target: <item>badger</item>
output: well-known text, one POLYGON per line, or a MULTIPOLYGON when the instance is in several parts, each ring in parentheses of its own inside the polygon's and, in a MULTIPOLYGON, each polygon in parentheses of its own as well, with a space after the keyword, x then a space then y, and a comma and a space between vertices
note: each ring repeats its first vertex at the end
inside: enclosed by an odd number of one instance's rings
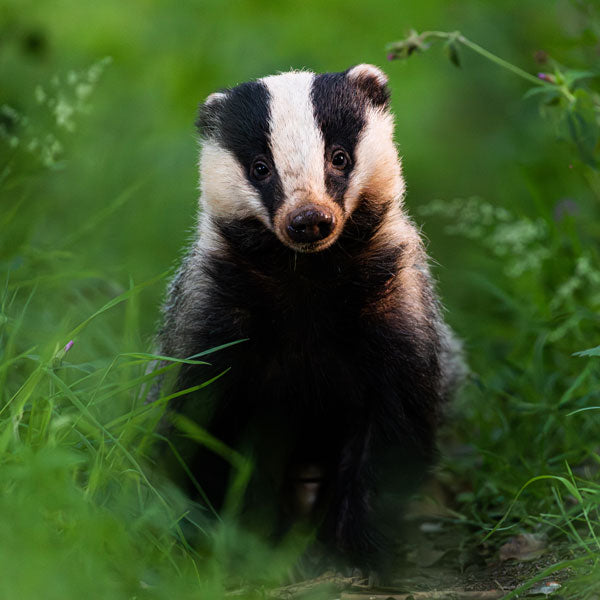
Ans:
MULTIPOLYGON (((216 378, 201 394, 181 394, 169 409, 198 421, 215 438, 252 459, 253 473, 246 495, 244 512, 255 515, 249 521, 267 523, 268 535, 278 539, 296 523, 309 523, 329 555, 350 566, 382 571, 397 542, 403 505, 436 457, 435 433, 445 404, 456 389, 464 371, 459 343, 443 320, 420 234, 402 207, 405 185, 395 143, 387 77, 378 67, 362 63, 343 72, 317 74, 306 71, 283 72, 211 94, 201 106, 197 123, 200 135, 200 205, 197 236, 169 288, 160 335, 161 354, 184 359, 218 346, 222 349, 210 355, 210 365, 183 364, 176 385, 181 391, 216 378)), ((232 475, 228 463, 210 450, 179 440, 181 452, 206 501, 222 507, 232 475)))

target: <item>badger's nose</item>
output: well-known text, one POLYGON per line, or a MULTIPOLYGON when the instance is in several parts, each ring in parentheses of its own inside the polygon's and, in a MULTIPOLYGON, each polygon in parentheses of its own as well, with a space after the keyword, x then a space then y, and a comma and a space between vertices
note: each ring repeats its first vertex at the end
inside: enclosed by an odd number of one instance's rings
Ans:
POLYGON ((288 235, 292 241, 299 243, 308 243, 320 241, 328 237, 331 233, 334 227, 335 220, 333 214, 323 207, 319 207, 312 205, 304 206, 294 211, 288 216, 286 229, 288 235))

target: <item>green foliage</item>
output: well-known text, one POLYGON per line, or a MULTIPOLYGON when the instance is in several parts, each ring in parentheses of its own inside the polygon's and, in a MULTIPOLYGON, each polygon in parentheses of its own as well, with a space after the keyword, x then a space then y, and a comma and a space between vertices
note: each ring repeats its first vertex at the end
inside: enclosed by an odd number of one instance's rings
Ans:
POLYGON ((558 136, 574 143, 583 161, 593 167, 598 167, 598 141, 600 133, 600 93, 592 91, 585 86, 585 81, 600 76, 600 71, 566 69, 554 60, 549 61, 553 69, 553 74, 539 72, 536 78, 471 41, 457 31, 453 32, 427 31, 420 34, 413 30, 406 39, 388 45, 388 56, 390 60, 408 58, 415 52, 428 50, 431 44, 426 41, 444 39, 444 50, 449 59, 456 67, 460 67, 459 48, 461 44, 491 61, 536 85, 525 93, 525 98, 534 98, 538 100, 541 114, 548 117, 553 121, 558 136))
POLYGON ((165 277, 194 222, 195 152, 192 125, 196 103, 214 89, 291 66, 333 71, 361 62, 381 63, 383 42, 395 36, 401 23, 412 23, 421 31, 390 47, 390 55, 412 59, 388 68, 409 193, 406 204, 429 236, 449 319, 464 341, 473 374, 449 422, 441 477, 455 493, 455 520, 471 528, 466 544, 498 544, 519 531, 545 532, 561 551, 561 561, 547 572, 571 565, 573 578, 564 597, 587 598, 598 587, 600 364, 600 256, 599 94, 596 50, 600 23, 594 4, 529 0, 519 3, 396 3, 326 3, 310 0, 294 8, 283 3, 221 2, 144 3, 7 0, 0 9, 2 86, 0 100, 0 448, 0 596, 11 598, 189 598, 222 596, 224 589, 252 579, 257 587, 280 581, 300 547, 294 538, 276 554, 235 526, 235 514, 251 465, 191 422, 178 421, 179 431, 229 458, 238 468, 227 514, 215 529, 206 525, 207 510, 193 504, 157 473, 152 450, 161 437, 156 428, 169 396, 145 404, 149 387, 158 375, 174 373, 176 361, 153 370, 152 339, 165 277), (446 71, 427 49, 440 39, 452 64, 446 71), (454 30, 458 27, 496 51, 495 55, 454 30), (451 33, 426 31, 427 24, 442 23, 451 33), (192 531, 196 542, 190 546, 183 534, 192 531))
MULTIPOLYGON (((462 399, 458 439, 473 448, 459 461, 448 459, 447 470, 468 480, 474 492, 460 495, 464 504, 459 519, 490 531, 483 539, 512 536, 516 530, 536 530, 552 535, 555 540, 569 540, 569 553, 576 558, 560 562, 545 574, 570 566, 581 574, 571 581, 569 590, 578 598, 600 586, 596 571, 600 565, 600 493, 597 404, 600 397, 600 370, 598 347, 574 352, 600 335, 600 256, 597 243, 600 214, 598 207, 600 107, 599 90, 586 84, 600 75, 596 71, 568 69, 546 55, 543 62, 554 68, 552 74, 539 73, 536 78, 464 37, 460 32, 412 32, 405 40, 389 45, 390 58, 407 59, 412 53, 430 48, 430 41, 441 39, 451 62, 459 67, 458 46, 464 46, 537 86, 526 91, 524 99, 536 99, 540 114, 551 122, 558 139, 570 141, 582 162, 581 170, 588 183, 587 195, 592 201, 587 222, 579 217, 583 205, 567 197, 551 207, 542 200, 539 182, 530 183, 536 211, 534 218, 477 198, 431 201, 418 208, 419 215, 445 220, 444 233, 465 238, 488 255, 485 259, 468 254, 464 269, 471 272, 464 283, 489 302, 484 322, 470 324, 470 337, 478 340, 479 353, 473 355, 473 382, 462 399)), ((536 581, 538 577, 507 596, 514 597, 536 581)))

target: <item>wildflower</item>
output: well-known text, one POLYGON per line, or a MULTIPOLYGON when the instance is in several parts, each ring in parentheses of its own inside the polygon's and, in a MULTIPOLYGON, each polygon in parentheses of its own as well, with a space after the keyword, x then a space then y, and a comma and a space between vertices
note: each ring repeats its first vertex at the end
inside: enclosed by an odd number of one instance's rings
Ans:
POLYGON ((576 201, 571 198, 563 198, 556 203, 554 207, 554 218, 555 222, 559 222, 567 215, 573 216, 579 213, 579 206, 576 201))
POLYGON ((70 349, 73 345, 74 344, 74 340, 71 340, 65 345, 64 350, 65 355, 70 349))
POLYGON ((54 112, 56 120, 56 124, 60 127, 65 127, 69 131, 73 131, 75 127, 72 117, 75 111, 73 106, 64 98, 60 97, 54 108, 54 112))
POLYGON ((58 156, 62 153, 63 147, 59 140, 52 134, 48 134, 45 138, 41 153, 41 157, 43 164, 47 167, 52 167, 56 165, 58 156))
POLYGON ((538 78, 549 83, 555 84, 556 80, 554 76, 550 74, 542 72, 539 72, 537 75, 538 78))
POLYGON ((390 51, 387 56, 388 60, 401 59, 406 59, 412 54, 417 51, 424 51, 429 47, 424 41, 423 34, 419 35, 415 30, 411 30, 409 35, 406 39, 393 43, 388 48, 390 51))
POLYGON ((76 86, 75 91, 76 95, 79 100, 83 100, 89 96, 93 89, 92 84, 81 83, 76 86))

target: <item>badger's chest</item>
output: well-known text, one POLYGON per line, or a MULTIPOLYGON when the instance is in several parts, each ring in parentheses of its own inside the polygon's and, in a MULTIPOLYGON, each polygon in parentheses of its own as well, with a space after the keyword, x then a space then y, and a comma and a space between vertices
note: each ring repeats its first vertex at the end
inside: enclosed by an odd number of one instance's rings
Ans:
POLYGON ((285 401, 289 406, 326 405, 340 407, 355 403, 363 397, 370 371, 380 352, 384 358, 386 351, 385 340, 377 340, 375 323, 381 321, 381 316, 373 316, 372 306, 385 282, 380 282, 376 290, 357 270, 356 261, 343 260, 333 252, 325 255, 285 257, 285 262, 276 262, 280 257, 274 256, 271 263, 259 268, 242 265, 234 276, 235 288, 222 280, 223 292, 207 310, 218 325, 212 332, 211 344, 216 346, 237 339, 248 340, 231 349, 227 356, 230 369, 228 389, 245 390, 242 395, 254 397, 258 402, 285 401), (364 349, 369 347, 369 358, 363 357, 364 349))

